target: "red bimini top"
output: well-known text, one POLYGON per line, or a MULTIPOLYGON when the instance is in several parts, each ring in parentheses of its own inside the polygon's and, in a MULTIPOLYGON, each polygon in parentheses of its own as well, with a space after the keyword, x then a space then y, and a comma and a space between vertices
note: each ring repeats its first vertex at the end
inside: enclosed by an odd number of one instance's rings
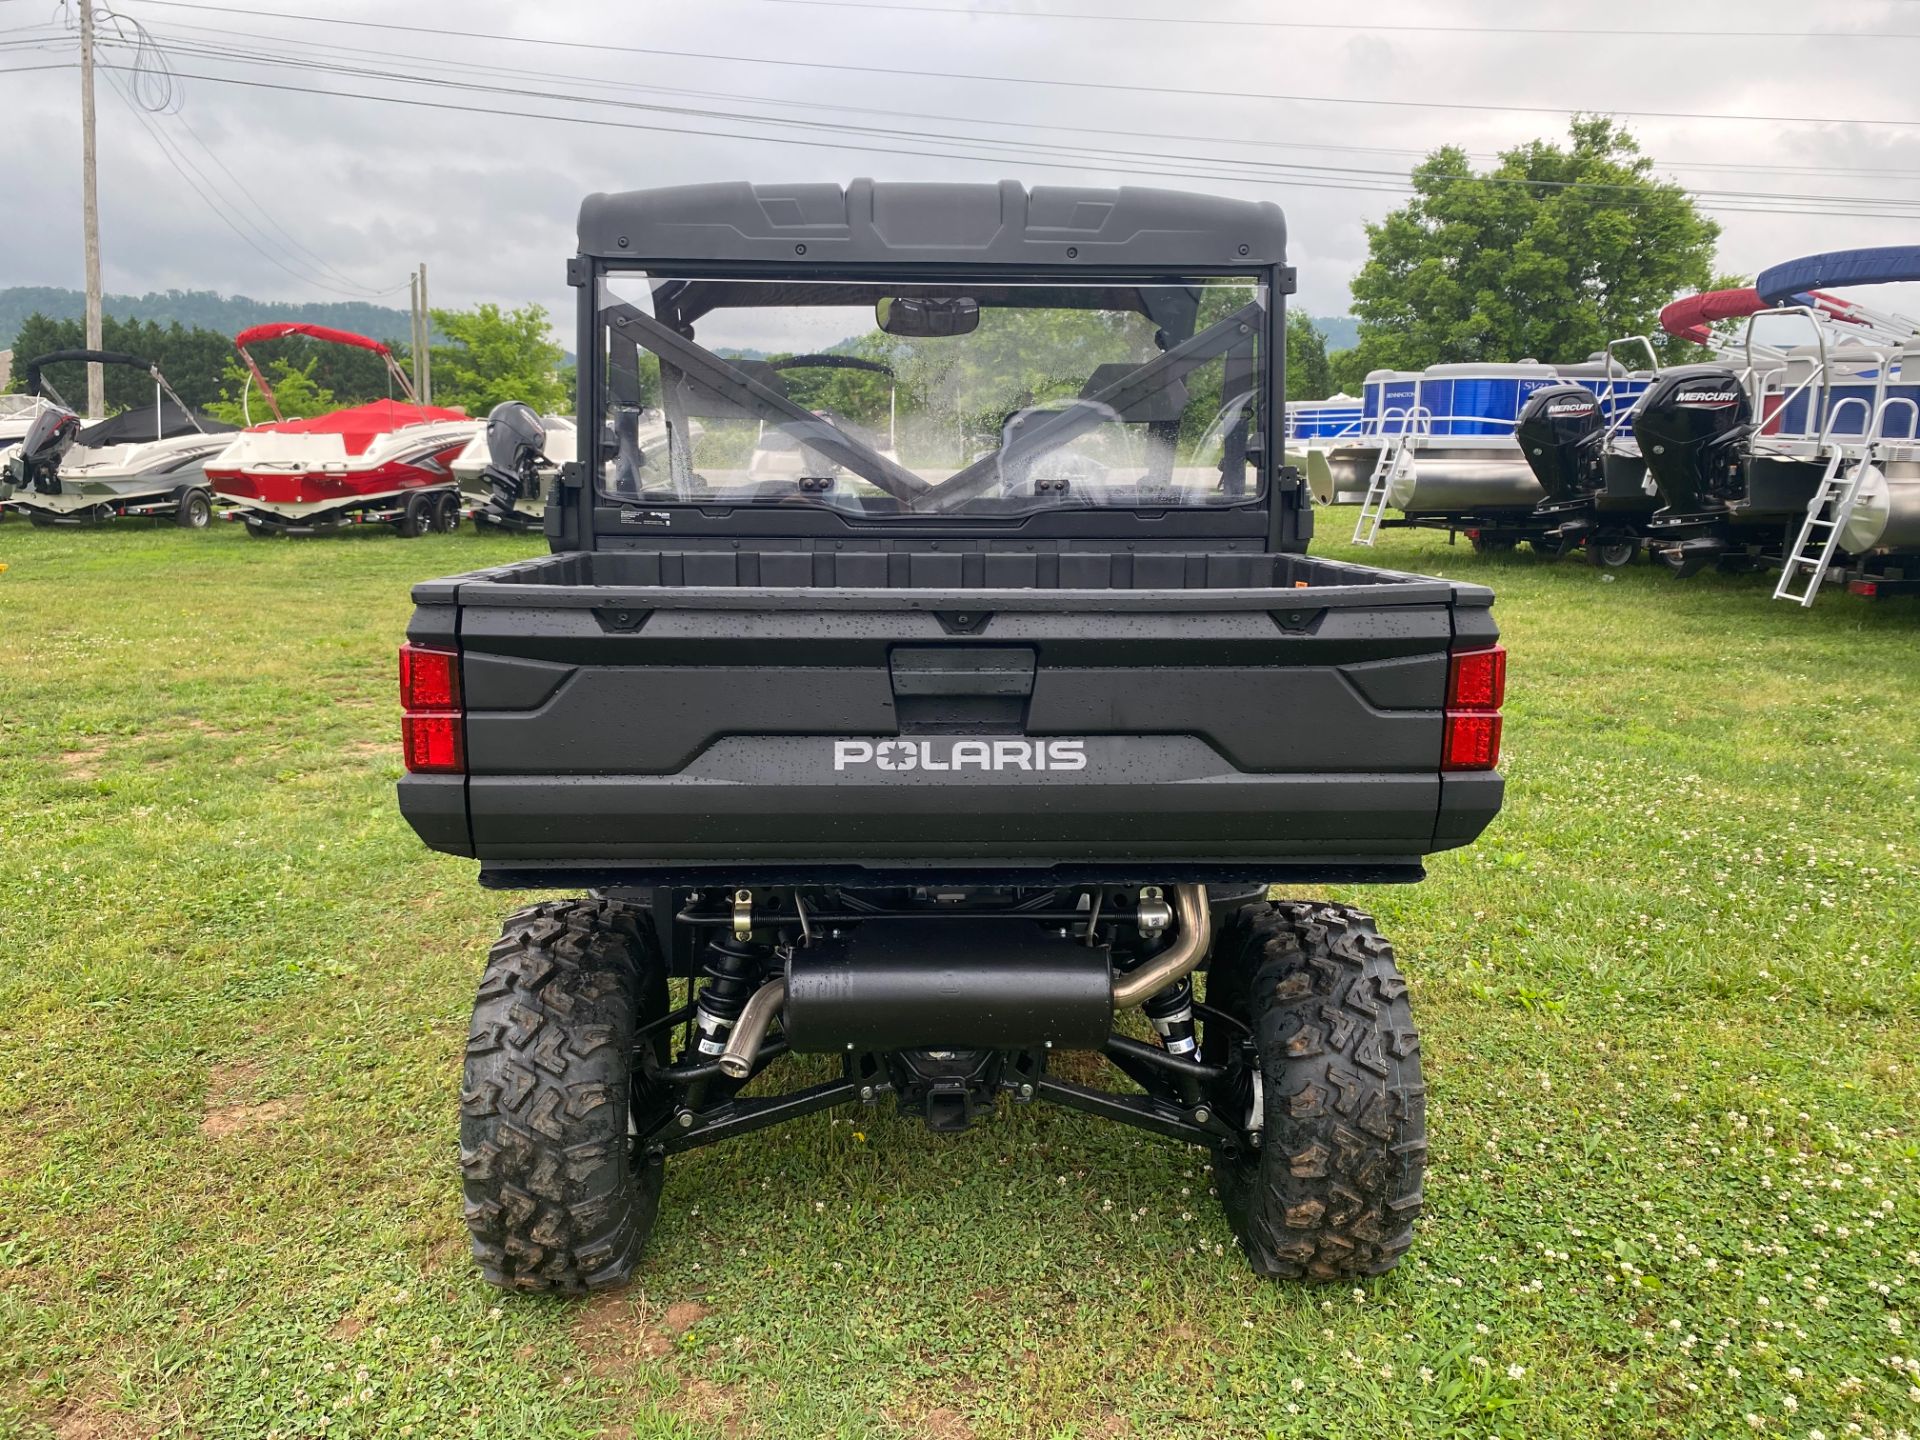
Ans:
POLYGON ((298 334, 323 341, 364 349, 383 355, 391 354, 389 347, 378 341, 356 333, 303 322, 274 322, 245 329, 235 336, 235 348, 243 349, 252 344, 298 334))
POLYGON ((1752 287, 1743 287, 1698 294, 1672 302, 1660 312, 1659 324, 1669 335, 1704 345, 1712 339, 1710 326, 1715 322, 1749 316, 1769 308, 1752 287))
POLYGON ((338 434, 344 437, 344 445, 348 454, 361 454, 378 438, 406 426, 425 422, 466 420, 470 418, 460 410, 386 399, 344 409, 320 416, 284 421, 269 422, 251 427, 254 431, 280 433, 338 434))

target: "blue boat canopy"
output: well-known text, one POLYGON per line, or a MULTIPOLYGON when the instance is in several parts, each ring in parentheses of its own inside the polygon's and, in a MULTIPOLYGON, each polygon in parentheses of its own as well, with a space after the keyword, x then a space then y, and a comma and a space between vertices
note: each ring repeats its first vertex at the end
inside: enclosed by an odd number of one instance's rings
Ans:
POLYGON ((1904 245, 1829 252, 1784 262, 1760 273, 1753 287, 1768 306, 1799 303, 1801 293, 1822 288, 1920 281, 1920 246, 1904 245))

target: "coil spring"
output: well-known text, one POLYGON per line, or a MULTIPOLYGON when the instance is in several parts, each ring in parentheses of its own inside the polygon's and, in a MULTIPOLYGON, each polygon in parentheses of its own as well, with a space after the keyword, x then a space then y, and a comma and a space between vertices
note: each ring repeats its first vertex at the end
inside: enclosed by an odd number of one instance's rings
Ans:
POLYGON ((708 1057, 722 1054, 728 1035, 757 984, 765 952, 764 947, 728 935, 710 942, 701 970, 707 979, 699 994, 696 1006, 697 1051, 708 1057))

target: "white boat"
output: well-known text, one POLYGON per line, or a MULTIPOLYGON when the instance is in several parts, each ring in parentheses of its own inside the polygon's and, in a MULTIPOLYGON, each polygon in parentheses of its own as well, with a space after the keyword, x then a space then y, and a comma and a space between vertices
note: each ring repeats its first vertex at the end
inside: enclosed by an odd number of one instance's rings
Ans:
POLYGON ((27 390, 50 409, 71 417, 74 413, 43 374, 45 367, 65 361, 125 365, 146 372, 155 383, 155 404, 76 427, 43 427, 41 440, 17 444, 7 465, 15 489, 8 502, 38 525, 84 525, 118 517, 142 516, 173 520, 185 528, 205 528, 212 516, 211 492, 204 469, 229 446, 237 428, 190 410, 151 363, 123 352, 77 350, 48 353, 27 362, 27 390))
MULTIPOLYGON (((452 462, 451 468, 459 484, 462 510, 479 528, 537 529, 543 525, 545 509, 558 467, 578 459, 577 431, 571 416, 551 414, 537 417, 544 432, 543 456, 546 463, 530 467, 523 473, 507 477, 490 473, 490 450, 487 430, 478 431, 452 462)), ((660 439, 664 439, 664 422, 660 427, 660 439)))
POLYGON ((37 417, 52 405, 43 397, 20 394, 0 394, 0 505, 12 495, 13 484, 9 476, 9 460, 13 451, 26 436, 37 417))
POLYGON ((254 536, 316 532, 353 524, 391 524, 402 535, 415 536, 430 528, 450 531, 458 522, 459 494, 450 463, 481 430, 481 423, 458 410, 419 404, 387 345, 357 334, 299 322, 278 322, 242 331, 234 343, 276 419, 244 430, 209 473, 217 493, 254 536), (295 334, 377 353, 406 400, 384 399, 309 418, 284 420, 269 385, 248 351, 251 344, 295 334))

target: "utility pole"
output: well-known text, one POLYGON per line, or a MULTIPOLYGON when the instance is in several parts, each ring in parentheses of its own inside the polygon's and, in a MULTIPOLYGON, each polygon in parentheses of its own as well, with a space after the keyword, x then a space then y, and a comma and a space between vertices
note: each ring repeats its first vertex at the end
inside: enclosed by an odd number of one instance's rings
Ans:
POLYGON ((421 314, 419 275, 416 271, 410 275, 410 335, 409 339, 413 389, 417 400, 421 395, 423 382, 422 359, 424 347, 422 343, 421 314))
MULTIPOLYGON (((79 0, 83 141, 83 215, 85 250, 85 341, 87 348, 100 349, 102 342, 102 299, 97 185, 96 132, 94 84, 94 25, 93 0, 79 0)), ((105 414, 104 371, 99 363, 87 364, 87 417, 101 417, 105 414)))
POLYGON ((428 295, 427 270, 425 263, 421 261, 418 272, 418 285, 421 335, 420 358, 420 403, 427 405, 432 403, 432 383, 430 345, 431 341, 431 319, 428 295))

